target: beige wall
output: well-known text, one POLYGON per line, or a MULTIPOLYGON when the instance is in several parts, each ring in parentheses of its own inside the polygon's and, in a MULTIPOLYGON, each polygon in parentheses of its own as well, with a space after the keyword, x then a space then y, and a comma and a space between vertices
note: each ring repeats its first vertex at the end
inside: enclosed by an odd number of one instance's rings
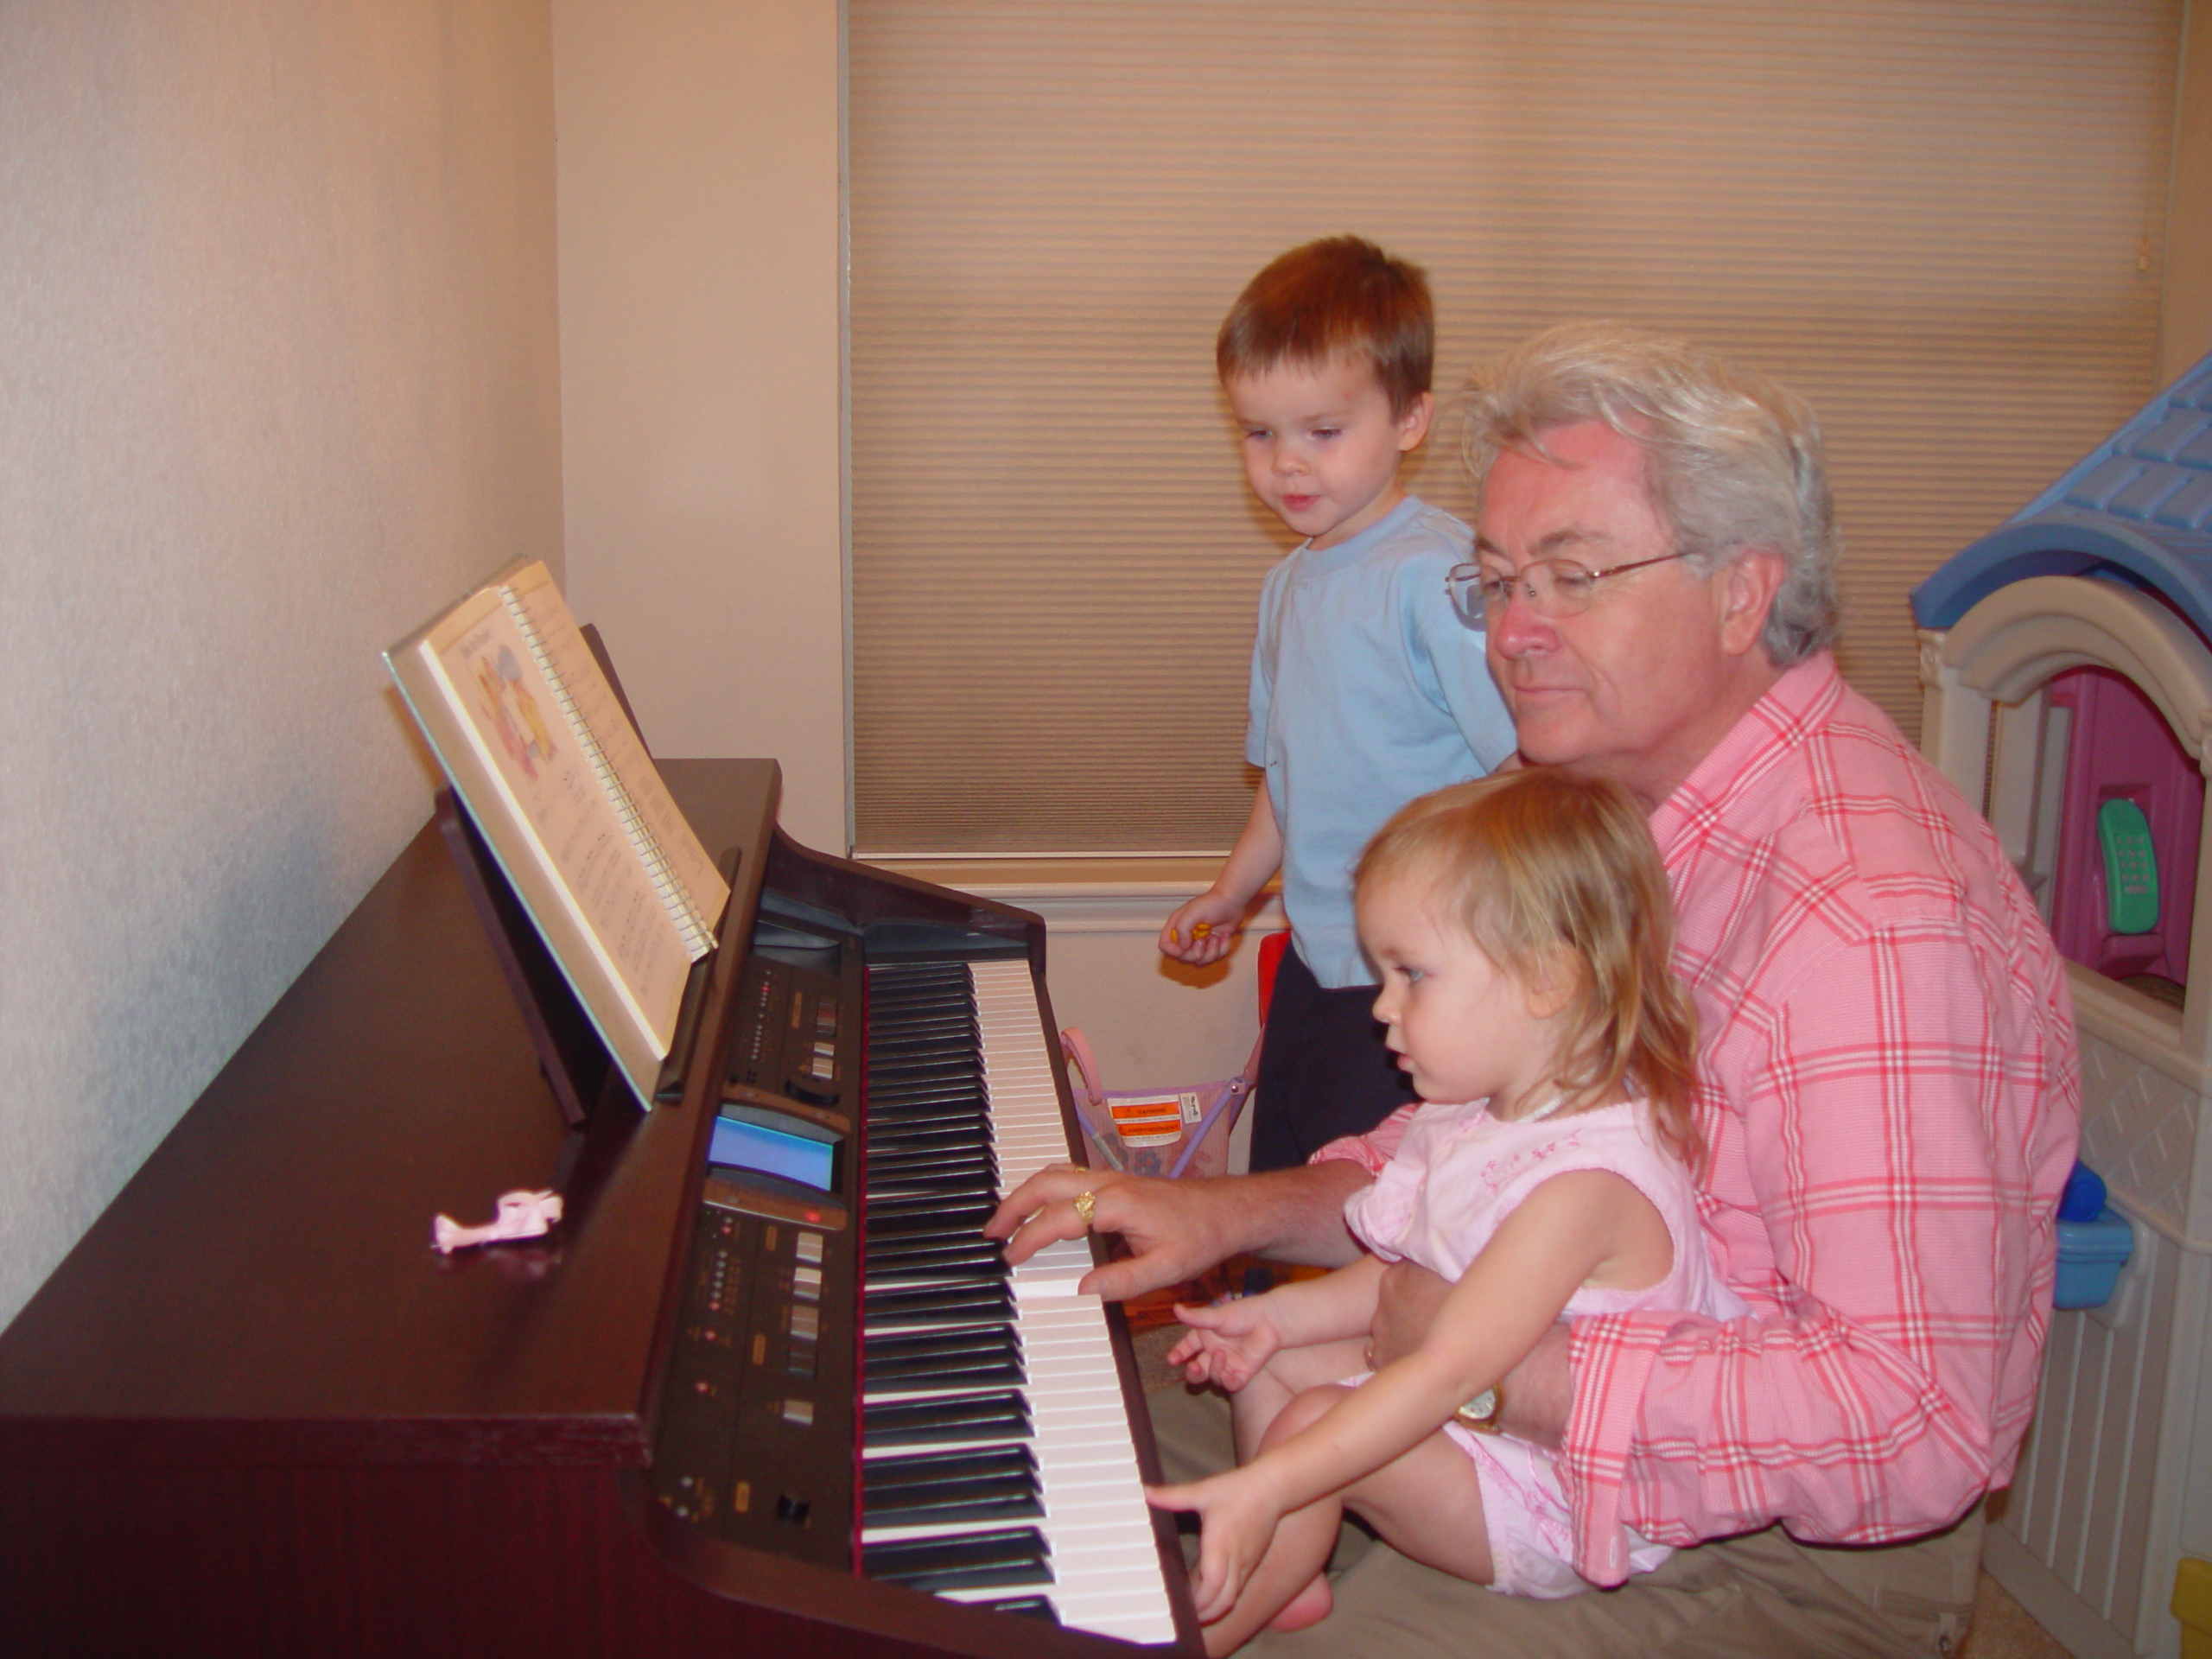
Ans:
POLYGON ((2160 385, 2169 384, 2212 348, 2212 3, 2191 0, 2186 7, 2164 275, 2160 345, 2160 385))
MULTIPOLYGON (((794 830, 823 848, 844 842, 837 9, 834 0, 10 0, 0 11, 0 596, 13 632, 0 671, 10 758, 0 810, 0 1319, 21 1305, 423 817, 428 779, 383 683, 375 652, 503 557, 562 552, 579 612, 605 628, 653 742, 668 754, 774 753, 785 762, 794 830), (556 324, 556 107, 557 104, 560 322, 556 324)), ((1173 894, 1143 883, 1124 893, 1033 891, 1065 929, 1052 976, 1061 1014, 1090 1027, 1116 1084, 1218 1076, 1241 1060, 1252 1006, 1246 961, 1210 989, 1160 974, 1149 919, 1173 894)), ((2212 62, 2202 3, 2193 6, 2167 278, 2169 362, 2212 346, 2212 62)))
POLYGON ((0 831, 0 1320, 35 1288, 428 814, 428 779, 385 684, 378 651, 516 550, 560 556, 550 36, 544 4, 516 0, 10 0, 0 14, 0 591, 10 635, 0 664, 8 758, 0 831))
POLYGON ((840 853, 847 848, 843 576, 842 573, 839 8, 833 0, 553 0, 559 169, 563 451, 570 600, 604 634, 650 744, 670 756, 773 755, 785 768, 785 826, 808 845, 840 853))

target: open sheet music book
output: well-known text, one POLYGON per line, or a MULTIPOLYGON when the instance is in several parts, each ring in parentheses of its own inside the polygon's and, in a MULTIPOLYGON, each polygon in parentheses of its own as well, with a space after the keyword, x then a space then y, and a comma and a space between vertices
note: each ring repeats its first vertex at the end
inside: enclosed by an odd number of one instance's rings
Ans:
POLYGON ((670 794, 543 563, 516 562, 385 653, 387 664, 448 776, 640 1101, 650 1104, 673 1038, 691 964, 713 950, 713 929, 730 891, 670 794))

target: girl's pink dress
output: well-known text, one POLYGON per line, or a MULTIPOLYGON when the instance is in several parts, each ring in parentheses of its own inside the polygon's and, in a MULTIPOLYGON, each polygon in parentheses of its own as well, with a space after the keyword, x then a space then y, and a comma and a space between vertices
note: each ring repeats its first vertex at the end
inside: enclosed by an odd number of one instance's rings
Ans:
MULTIPOLYGON (((1714 1272, 1689 1173, 1655 1141, 1645 1103, 1636 1102, 1561 1116, 1495 1120, 1482 1103, 1421 1106, 1409 1122, 1395 1155, 1373 1184, 1346 1202, 1346 1222, 1370 1249, 1385 1261, 1410 1260, 1449 1280, 1457 1280, 1509 1214, 1541 1182, 1568 1172, 1598 1168, 1630 1180, 1658 1211, 1675 1243, 1672 1268, 1658 1284, 1632 1291, 1584 1287, 1568 1299, 1567 1317, 1661 1307, 1727 1320, 1750 1311, 1714 1272)), ((1576 1593, 1588 1585, 1573 1570, 1573 1526, 1549 1452, 1509 1439, 1477 1433, 1454 1422, 1445 1429, 1477 1465, 1499 1590, 1549 1599, 1576 1593)), ((1631 1571, 1649 1572, 1673 1552, 1629 1533, 1631 1571)))

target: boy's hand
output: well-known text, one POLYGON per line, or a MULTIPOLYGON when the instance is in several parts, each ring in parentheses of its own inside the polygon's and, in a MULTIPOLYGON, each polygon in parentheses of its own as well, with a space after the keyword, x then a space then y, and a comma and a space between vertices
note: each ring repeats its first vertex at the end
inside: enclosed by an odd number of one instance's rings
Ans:
POLYGON ((1220 959, 1232 949, 1241 928, 1245 906, 1211 887, 1175 910, 1163 927, 1159 942, 1162 954, 1192 965, 1205 965, 1220 959))
POLYGON ((1186 1381, 1195 1385, 1211 1382, 1232 1393, 1243 1389, 1282 1344, 1279 1331, 1266 1312, 1266 1297, 1254 1297, 1202 1306, 1178 1305, 1174 1312, 1184 1325, 1193 1327, 1166 1355, 1167 1363, 1184 1366, 1186 1381))
POLYGON ((1281 1515, 1253 1469, 1247 1468, 1188 1484, 1147 1488, 1147 1498, 1154 1506, 1174 1511, 1197 1513, 1202 1517, 1199 1557, 1191 1586, 1198 1615, 1203 1623, 1215 1623, 1230 1611, 1271 1542, 1281 1515))

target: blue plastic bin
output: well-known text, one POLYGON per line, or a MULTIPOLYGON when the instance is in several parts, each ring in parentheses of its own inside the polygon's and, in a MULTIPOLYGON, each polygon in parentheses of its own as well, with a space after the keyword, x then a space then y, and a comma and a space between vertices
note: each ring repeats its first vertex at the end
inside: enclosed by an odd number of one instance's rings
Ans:
POLYGON ((2105 1207, 2094 1220, 2057 1222, 2058 1247, 2054 1305, 2058 1309, 2082 1309, 2102 1306, 2113 1294, 2119 1272, 2132 1255, 2133 1236, 2126 1218, 2105 1207))

